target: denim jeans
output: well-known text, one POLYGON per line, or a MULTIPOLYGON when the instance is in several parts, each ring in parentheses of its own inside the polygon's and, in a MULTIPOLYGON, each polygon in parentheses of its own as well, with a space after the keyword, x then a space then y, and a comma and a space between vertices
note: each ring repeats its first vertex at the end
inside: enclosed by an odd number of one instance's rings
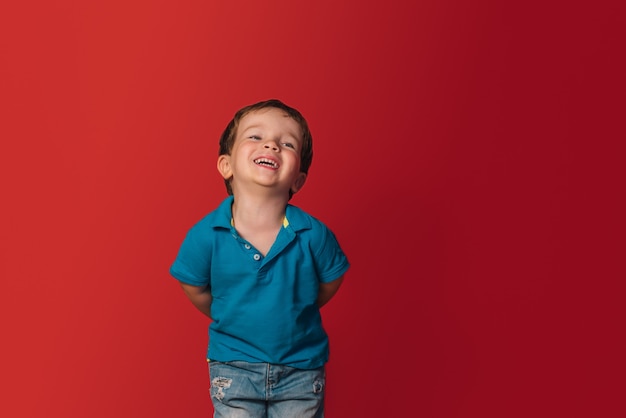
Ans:
POLYGON ((324 412, 325 371, 323 367, 311 370, 296 369, 291 367, 264 363, 251 363, 239 361, 225 362, 209 361, 209 372, 211 383, 210 392, 216 418, 323 418, 324 412))

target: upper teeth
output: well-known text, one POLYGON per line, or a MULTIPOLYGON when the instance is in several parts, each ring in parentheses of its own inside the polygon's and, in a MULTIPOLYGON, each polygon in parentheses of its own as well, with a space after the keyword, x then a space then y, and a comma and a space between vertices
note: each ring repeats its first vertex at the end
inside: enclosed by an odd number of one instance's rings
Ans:
POLYGON ((258 158, 260 159, 256 159, 253 161, 257 164, 263 164, 268 165, 272 167, 276 168, 277 165, 276 162, 269 159, 263 158, 258 158))

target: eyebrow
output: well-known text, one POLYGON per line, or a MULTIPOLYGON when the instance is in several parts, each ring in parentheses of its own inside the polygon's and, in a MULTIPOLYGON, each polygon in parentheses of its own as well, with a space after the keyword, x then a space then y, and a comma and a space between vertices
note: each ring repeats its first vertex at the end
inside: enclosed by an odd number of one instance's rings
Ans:
MULTIPOLYGON (((260 124, 255 124, 248 126, 241 130, 241 134, 251 129, 262 129, 264 125, 260 124)), ((295 135, 291 132, 287 130, 287 135, 292 138, 298 140, 302 142, 303 140, 302 135, 295 135)))

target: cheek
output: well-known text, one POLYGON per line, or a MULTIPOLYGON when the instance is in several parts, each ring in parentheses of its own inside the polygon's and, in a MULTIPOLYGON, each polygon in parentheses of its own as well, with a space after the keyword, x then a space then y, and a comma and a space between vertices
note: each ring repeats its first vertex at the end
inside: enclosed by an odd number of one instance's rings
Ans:
POLYGON ((290 166, 295 171, 299 172, 300 166, 300 157, 292 153, 290 153, 287 158, 283 157, 283 162, 288 161, 290 166))

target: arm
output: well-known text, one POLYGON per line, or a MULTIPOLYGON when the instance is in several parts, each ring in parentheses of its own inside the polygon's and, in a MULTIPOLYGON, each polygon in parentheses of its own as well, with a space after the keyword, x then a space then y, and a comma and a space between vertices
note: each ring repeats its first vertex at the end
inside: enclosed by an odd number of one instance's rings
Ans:
POLYGON ((323 306, 335 295, 339 288, 343 280, 343 276, 342 276, 329 283, 320 283, 319 288, 317 303, 319 307, 323 306))
POLYGON ((207 286, 203 287, 195 286, 180 282, 182 288, 185 293, 194 306, 204 314, 211 319, 211 308, 212 296, 210 292, 210 288, 207 286))

